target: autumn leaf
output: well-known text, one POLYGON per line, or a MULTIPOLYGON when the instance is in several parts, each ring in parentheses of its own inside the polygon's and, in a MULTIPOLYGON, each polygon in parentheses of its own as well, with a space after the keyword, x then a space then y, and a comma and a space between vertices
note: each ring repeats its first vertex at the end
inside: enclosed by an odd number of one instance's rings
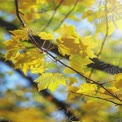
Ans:
POLYGON ((21 68, 25 74, 26 74, 29 69, 30 69, 31 72, 35 74, 39 73, 43 73, 45 70, 44 60, 44 56, 42 52, 42 55, 38 50, 34 49, 30 49, 32 50, 29 50, 26 52, 19 54, 21 55, 16 56, 15 60, 17 60, 13 63, 15 63, 15 68, 21 68))
POLYGON ((50 40, 54 39, 54 36, 51 34, 45 32, 41 32, 37 35, 40 37, 42 38, 40 39, 46 40, 50 40))
POLYGON ((10 49, 6 54, 5 56, 6 60, 13 60, 14 62, 14 60, 19 54, 19 52, 18 51, 14 49, 10 49))
POLYGON ((62 84, 62 85, 66 85, 66 81, 64 77, 62 75, 58 73, 53 73, 55 74, 51 73, 47 73, 43 74, 36 79, 35 82, 39 83, 38 84, 38 90, 40 91, 47 88, 52 92, 54 92, 58 86, 62 84))
POLYGON ((79 72, 83 72, 85 68, 87 65, 88 64, 90 64, 92 62, 88 57, 84 58, 79 55, 74 55, 70 57, 70 66, 77 70, 79 72))
POLYGON ((28 40, 28 35, 26 31, 25 30, 21 30, 17 29, 19 30, 9 31, 13 34, 12 38, 15 40, 20 40, 20 39, 24 41, 27 40, 28 40))
POLYGON ((122 73, 121 73, 114 75, 114 84, 116 88, 122 88, 122 73))
POLYGON ((21 41, 17 40, 12 39, 10 40, 6 40, 8 41, 4 42, 5 46, 5 49, 8 50, 14 49, 17 50, 24 48, 24 46, 19 42, 21 41))
POLYGON ((83 58, 88 57, 94 58, 95 57, 93 49, 95 46, 94 40, 89 36, 87 37, 83 37, 79 36, 77 32, 75 30, 74 26, 69 26, 71 25, 67 26, 65 23, 61 28, 59 32, 59 36, 60 35, 57 39, 57 44, 59 52, 63 55, 67 55, 71 56, 74 55, 78 55, 78 54, 82 56, 83 58))
POLYGON ((79 90, 76 92, 78 93, 91 95, 95 94, 97 89, 97 85, 93 84, 86 83, 82 83, 79 90))

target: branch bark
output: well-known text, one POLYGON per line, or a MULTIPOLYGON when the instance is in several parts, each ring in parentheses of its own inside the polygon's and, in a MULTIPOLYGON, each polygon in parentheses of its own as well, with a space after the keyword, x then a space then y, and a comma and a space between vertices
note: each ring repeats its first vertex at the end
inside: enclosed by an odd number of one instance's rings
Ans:
MULTIPOLYGON (((96 70, 99 70, 106 73, 113 74, 122 73, 122 68, 118 66, 113 65, 109 63, 107 63, 98 59, 99 58, 95 58, 90 60, 94 61, 93 62, 93 63, 86 65, 90 68, 92 68, 96 70)), ((18 29, 18 27, 14 24, 10 22, 7 22, 1 18, 0 19, 0 26, 6 29, 7 31, 12 30, 18 29)), ((55 52, 55 54, 68 59, 68 56, 65 56, 65 57, 60 54, 56 45, 52 44, 50 45, 51 47, 55 46, 56 48, 51 50, 54 54, 55 52)), ((41 47, 44 42, 44 40, 40 39, 41 38, 37 36, 33 36, 34 38, 41 47)), ((48 48, 48 47, 50 43, 51 42, 47 41, 44 47, 44 48, 48 48)))
MULTIPOLYGON (((70 105, 64 102, 59 100, 55 97, 49 92, 47 91, 49 90, 43 90, 38 93, 41 95, 43 95, 44 98, 48 100, 48 98, 51 98, 51 102, 57 106, 58 110, 63 110, 67 118, 71 118, 72 116, 72 120, 77 121, 79 120, 78 117, 76 117, 70 110, 66 109, 71 106, 70 105)), ((29 76, 25 76, 21 70, 17 69, 15 71, 19 73, 22 77, 28 80, 31 86, 37 89, 37 85, 33 80, 33 78, 29 76)), ((4 63, 12 68, 14 67, 14 66, 11 61, 5 61, 5 59, 1 58, 0 61, 4 63)))

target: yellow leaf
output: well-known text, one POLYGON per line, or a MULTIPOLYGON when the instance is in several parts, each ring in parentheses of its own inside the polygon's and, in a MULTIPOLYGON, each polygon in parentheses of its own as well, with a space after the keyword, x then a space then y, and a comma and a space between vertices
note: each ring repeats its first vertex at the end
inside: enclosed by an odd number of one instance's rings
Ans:
POLYGON ((84 58, 79 55, 72 55, 74 56, 70 56, 70 66, 75 69, 79 72, 83 72, 85 67, 88 66, 86 65, 91 63, 91 60, 87 57, 88 58, 84 58))
POLYGON ((68 80, 69 80, 69 84, 70 86, 75 83, 78 82, 76 78, 74 77, 69 77, 68 80))
POLYGON ((76 97, 76 96, 80 96, 78 94, 74 94, 77 92, 78 88, 79 87, 73 86, 69 86, 68 91, 68 99, 72 99, 76 97))
MULTIPOLYGON (((115 87, 110 87, 106 88, 106 89, 113 94, 116 94, 118 91, 119 90, 115 87)), ((110 95, 107 91, 102 88, 101 87, 99 91, 101 94, 110 95)))
POLYGON ((5 45, 5 49, 9 50, 14 49, 18 50, 23 48, 23 44, 22 46, 20 42, 18 41, 20 40, 6 40, 8 41, 4 42, 5 45))
POLYGON ((77 35, 77 32, 76 34, 74 26, 70 25, 69 26, 65 24, 59 29, 60 36, 61 35, 62 36, 73 35, 77 35))
POLYGON ((80 89, 78 87, 74 86, 70 86, 68 90, 70 91, 68 92, 72 91, 70 92, 76 92, 80 89))
POLYGON ((39 4, 46 4, 47 2, 47 0, 36 0, 36 3, 39 4))
POLYGON ((121 73, 114 75, 114 84, 116 88, 122 88, 122 73, 121 73))
POLYGON ((97 90, 97 85, 94 84, 84 83, 82 85, 81 83, 80 89, 76 92, 78 93, 91 95, 95 94, 97 90))
POLYGON ((54 92, 58 86, 62 84, 62 85, 66 85, 66 81, 64 77, 60 74, 58 73, 53 73, 55 74, 51 73, 47 73, 43 74, 34 81, 38 83, 38 89, 39 91, 47 88, 51 91, 54 92))
POLYGON ((41 54, 38 50, 34 49, 30 49, 32 50, 28 50, 27 52, 22 53, 14 59, 16 60, 15 64, 16 69, 17 68, 21 68, 24 72, 26 75, 26 73, 30 68, 30 71, 33 73, 37 73, 35 74, 39 73, 43 73, 45 69, 44 62, 44 54, 43 53, 41 54))
POLYGON ((76 55, 80 54, 83 58, 90 57, 92 58, 95 57, 94 53, 92 49, 94 46, 95 48, 95 43, 94 45, 93 40, 90 36, 86 37, 80 37, 76 31, 75 30, 74 26, 67 26, 65 23, 63 27, 62 26, 59 32, 59 36, 60 35, 57 40, 57 44, 59 52, 63 55, 70 55, 68 56, 76 55))
POLYGON ((76 73, 72 70, 66 67, 65 69, 64 67, 63 73, 70 74, 72 74, 76 73))
POLYGON ((12 39, 15 40, 24 40, 22 41, 27 40, 28 40, 28 35, 26 31, 25 30, 21 30, 17 29, 19 30, 9 31, 15 36, 12 36, 12 39))
POLYGON ((14 49, 10 49, 6 54, 5 56, 6 60, 14 60, 19 54, 19 52, 18 51, 14 49))
POLYGON ((49 34, 45 32, 41 32, 37 35, 40 37, 42 38, 40 39, 46 40, 50 40, 54 39, 54 36, 51 34, 49 34))

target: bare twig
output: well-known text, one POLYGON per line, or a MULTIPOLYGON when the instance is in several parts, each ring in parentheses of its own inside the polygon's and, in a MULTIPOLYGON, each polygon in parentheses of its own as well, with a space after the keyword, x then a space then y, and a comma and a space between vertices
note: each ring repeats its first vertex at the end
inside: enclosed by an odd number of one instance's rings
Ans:
MULTIPOLYGON (((106 27, 106 31, 105 36, 102 43, 99 51, 97 55, 98 58, 101 54, 106 40, 108 35, 108 28, 109 30, 108 25, 108 20, 107 15, 108 17, 107 12, 107 0, 106 0, 105 9, 105 15, 106 27)), ((91 77, 93 72, 94 72, 94 69, 92 67, 90 74, 89 75, 89 79, 91 77)))
POLYGON ((79 0, 76 0, 73 7, 65 16, 58 25, 55 29, 56 31, 59 27, 64 21, 72 12, 75 8, 79 0))
POLYGON ((23 27, 27 26, 26 25, 24 21, 20 16, 20 13, 18 5, 18 0, 15 0, 16 13, 17 16, 19 20, 23 27))
POLYGON ((53 19, 55 15, 57 10, 61 5, 64 1, 65 0, 61 0, 59 4, 58 4, 54 10, 54 11, 50 19, 42 30, 43 31, 49 26, 53 19))
POLYGON ((107 15, 108 17, 107 12, 107 0, 106 0, 105 9, 105 15, 106 27, 106 31, 105 36, 102 43, 101 47, 97 55, 98 58, 102 52, 104 45, 108 35, 108 28, 109 30, 108 24, 108 20, 107 15))
POLYGON ((122 106, 122 104, 118 103, 108 99, 99 97, 97 96, 93 96, 85 94, 78 93, 71 91, 71 93, 72 93, 84 96, 94 98, 100 99, 106 101, 113 103, 113 104, 122 106))

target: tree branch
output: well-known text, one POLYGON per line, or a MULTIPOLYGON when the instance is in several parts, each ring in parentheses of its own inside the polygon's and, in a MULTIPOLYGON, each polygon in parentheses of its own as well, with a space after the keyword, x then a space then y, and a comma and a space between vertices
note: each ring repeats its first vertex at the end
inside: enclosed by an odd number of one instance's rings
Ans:
MULTIPOLYGON (((63 110, 65 114, 68 118, 72 117, 72 120, 77 121, 79 120, 78 117, 77 117, 69 110, 67 108, 69 105, 68 104, 64 102, 59 100, 52 95, 51 93, 46 90, 43 90, 39 92, 39 94, 44 96, 44 98, 48 100, 49 96, 51 98, 51 102, 56 105, 59 110, 63 110)), ((21 70, 17 69, 15 69, 17 70, 13 69, 21 75, 21 76, 29 81, 30 85, 33 85, 31 86, 37 89, 37 85, 33 80, 33 78, 29 76, 25 76, 21 70)), ((5 61, 5 59, 1 58, 0 61, 4 63, 12 68, 14 67, 13 63, 10 61, 5 61)))
POLYGON ((84 96, 92 98, 102 99, 101 100, 107 101, 116 105, 118 105, 122 106, 122 104, 118 103, 108 99, 99 97, 97 96, 93 96, 85 94, 78 93, 71 91, 71 93, 72 93, 84 96))
POLYGON ((64 1, 65 0, 60 0, 59 4, 58 4, 54 10, 54 11, 51 17, 45 26, 42 30, 43 31, 49 26, 53 19, 56 13, 56 12, 61 5, 64 1))
POLYGON ((58 25, 55 29, 56 31, 59 27, 64 21, 72 12, 75 8, 79 0, 76 0, 73 7, 65 16, 58 25))
POLYGON ((18 27, 14 24, 9 22, 7 22, 1 18, 0 19, 0 26, 7 30, 7 31, 12 30, 18 29, 16 28, 18 27))
MULTIPOLYGON (((86 65, 90 68, 92 68, 96 70, 101 70, 99 71, 105 72, 111 74, 113 74, 122 73, 122 68, 118 66, 113 65, 109 63, 107 63, 103 61, 101 61, 97 58, 92 58, 94 59, 90 59, 94 62, 93 63, 86 65)), ((14 23, 7 22, 1 18, 0 19, 0 26, 6 29, 7 31, 12 30, 18 29, 17 25, 13 24, 14 23)), ((57 47, 53 49, 52 48, 51 52, 55 53, 55 54, 68 59, 68 56, 65 56, 65 57, 60 54, 58 50, 57 45, 51 43, 51 45, 49 46, 53 47, 57 47)), ((33 37, 37 42, 39 46, 40 44, 40 48, 44 42, 45 41, 39 38, 41 37, 37 36, 33 36, 33 37)), ((46 41, 46 45, 45 43, 44 47, 46 50, 47 48, 50 43, 50 41, 46 41)))

